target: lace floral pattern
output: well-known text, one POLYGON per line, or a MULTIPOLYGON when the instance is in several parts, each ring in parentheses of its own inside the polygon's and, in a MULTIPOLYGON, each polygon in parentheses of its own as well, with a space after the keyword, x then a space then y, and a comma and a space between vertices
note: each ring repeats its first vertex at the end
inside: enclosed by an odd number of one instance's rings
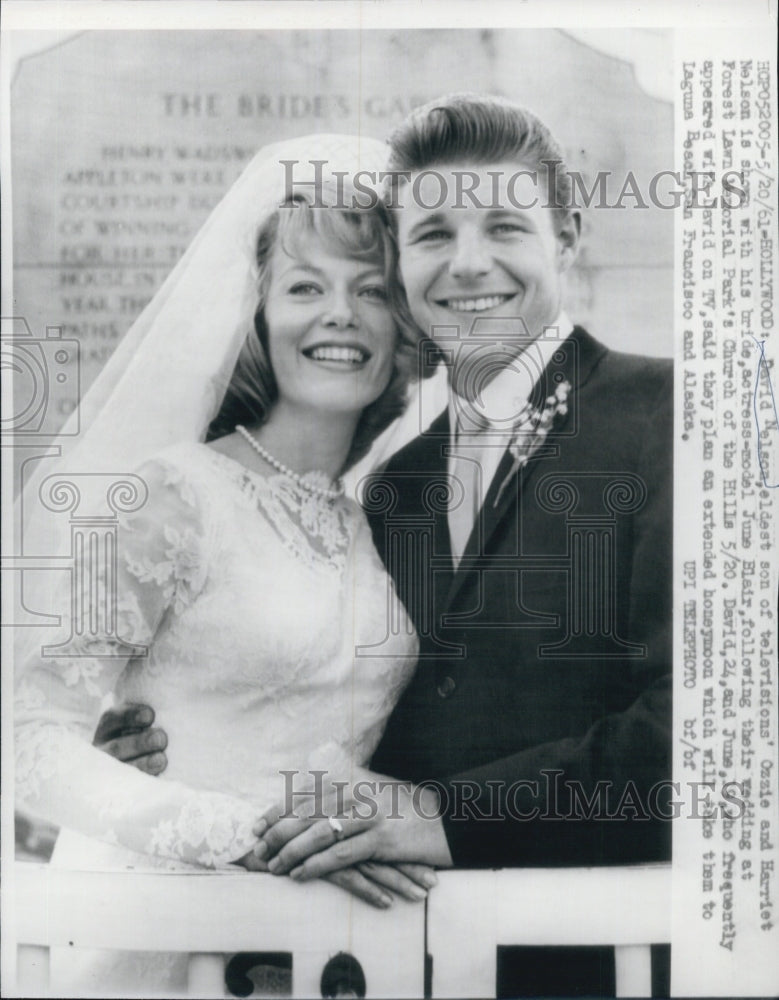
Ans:
POLYGON ((165 544, 164 557, 161 561, 152 561, 147 555, 137 559, 127 558, 127 569, 142 583, 152 582, 160 588, 163 600, 168 604, 172 604, 175 612, 179 613, 190 601, 188 590, 197 591, 198 577, 202 577, 204 569, 197 550, 196 537, 191 529, 181 531, 170 525, 164 525, 163 536, 165 544))
MULTIPOLYGON (((150 490, 147 505, 119 522, 115 635, 76 636, 65 657, 34 655, 27 659, 17 681, 17 785, 20 804, 52 821, 139 853, 205 867, 227 866, 247 851, 255 840, 250 829, 263 809, 283 798, 283 770, 303 766, 320 747, 337 746, 340 754, 365 764, 377 743, 388 715, 415 665, 416 641, 403 618, 397 635, 388 634, 389 609, 395 593, 379 562, 363 514, 351 501, 314 499, 282 476, 259 477, 204 445, 182 445, 167 450, 140 470, 150 490), (90 746, 95 726, 107 696, 151 704, 169 739, 169 766, 163 778, 153 778, 117 762, 90 746), (356 656, 357 647, 379 647, 379 657, 356 656)), ((63 613, 63 632, 71 631, 69 616, 63 613)))
POLYGON ((255 474, 220 453, 213 453, 213 457, 240 488, 249 503, 255 505, 292 555, 311 568, 323 567, 343 571, 353 526, 351 520, 353 512, 347 503, 330 501, 303 489, 290 478, 282 474, 276 474, 266 477, 255 474))
POLYGON ((244 818, 232 816, 224 810, 224 804, 219 797, 202 794, 185 803, 175 819, 162 820, 152 828, 146 847, 147 853, 171 857, 194 857, 196 863, 208 867, 219 867, 231 862, 236 843, 248 844, 254 841, 251 828, 257 817, 255 810, 248 810, 244 818))
MULTIPOLYGON (((34 802, 40 798, 42 789, 50 781, 55 778, 58 772, 58 762, 65 750, 67 742, 65 731, 53 724, 37 723, 26 727, 22 733, 17 734, 16 746, 15 775, 17 790, 17 801, 21 795, 21 801, 34 802)), ((21 700, 17 702, 17 714, 20 704, 39 707, 43 702, 43 692, 29 683, 21 693, 21 700)))

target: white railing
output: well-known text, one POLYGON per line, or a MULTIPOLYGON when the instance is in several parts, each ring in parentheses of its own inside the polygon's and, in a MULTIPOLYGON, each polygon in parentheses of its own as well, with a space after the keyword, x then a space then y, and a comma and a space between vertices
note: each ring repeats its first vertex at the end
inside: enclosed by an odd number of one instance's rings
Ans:
POLYGON ((615 947, 616 996, 651 997, 651 945, 671 942, 671 866, 651 865, 623 868, 555 869, 513 869, 441 873, 439 886, 430 894, 427 918, 428 950, 433 962, 433 997, 484 997, 496 994, 496 948, 500 945, 611 945, 615 947))
POLYGON ((662 866, 586 869, 523 869, 442 873, 426 905, 398 902, 388 911, 375 910, 325 883, 308 884, 305 889, 290 880, 245 873, 72 872, 43 865, 17 863, 13 885, 17 953, 16 990, 5 995, 42 996, 49 992, 49 947, 81 947, 189 953, 189 994, 197 996, 224 996, 224 954, 238 952, 286 952, 292 955, 294 996, 319 997, 322 968, 337 952, 348 952, 359 962, 365 975, 368 996, 424 997, 426 953, 432 969, 429 985, 432 997, 493 997, 496 983, 496 948, 500 945, 615 945, 617 996, 651 996, 650 945, 670 941, 670 867, 662 866))

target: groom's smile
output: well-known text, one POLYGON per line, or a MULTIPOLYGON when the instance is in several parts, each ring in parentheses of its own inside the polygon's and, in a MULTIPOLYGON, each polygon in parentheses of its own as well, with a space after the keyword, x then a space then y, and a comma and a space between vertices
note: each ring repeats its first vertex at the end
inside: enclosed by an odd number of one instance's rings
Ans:
POLYGON ((445 308, 464 313, 472 312, 477 313, 487 312, 515 298, 515 293, 505 294, 481 295, 477 298, 450 298, 437 300, 437 304, 445 308))
MULTIPOLYGON (((470 339, 475 319, 493 321, 495 339, 517 341, 517 330, 529 330, 533 338, 557 318, 562 302, 562 275, 574 259, 578 236, 578 220, 558 218, 546 202, 545 183, 516 161, 476 164, 450 163, 413 175, 401 208, 397 210, 401 270, 411 312, 423 331, 435 337, 438 328, 450 344, 454 327, 461 342, 470 339), (462 198, 462 175, 465 171, 474 178, 474 200, 462 198), (489 208, 480 203, 478 191, 491 193, 489 208)), ((484 346, 483 327, 479 327, 479 346, 484 346)), ((526 334, 522 340, 523 349, 528 343, 526 334)))

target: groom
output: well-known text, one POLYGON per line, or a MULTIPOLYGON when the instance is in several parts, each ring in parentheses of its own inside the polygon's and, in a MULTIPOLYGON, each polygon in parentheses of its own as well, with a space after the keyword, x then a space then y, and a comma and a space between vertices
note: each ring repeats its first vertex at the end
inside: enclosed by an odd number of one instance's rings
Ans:
MULTIPOLYGON (((399 452, 367 487, 365 497, 377 546, 420 633, 421 654, 417 673, 397 706, 361 787, 340 792, 346 807, 341 843, 327 822, 269 816, 260 852, 275 871, 306 880, 364 860, 419 861, 461 867, 608 864, 670 858, 668 783, 670 775, 672 363, 612 352, 570 321, 562 310, 562 282, 580 247, 580 217, 571 207, 571 182, 555 140, 536 117, 500 99, 468 96, 442 99, 414 112, 391 138, 391 168, 399 172, 392 193, 403 279, 414 320, 431 336, 449 377, 449 405, 432 426, 399 452), (350 817, 349 802, 363 801, 373 779, 373 810, 350 817), (379 775, 393 775, 404 783, 380 782, 379 775)), ((164 735, 139 721, 136 734, 112 741, 111 751, 152 771, 164 765, 164 735), (155 738, 161 744, 150 758, 145 751, 155 738)), ((325 790, 321 804, 326 814, 334 807, 325 790)))

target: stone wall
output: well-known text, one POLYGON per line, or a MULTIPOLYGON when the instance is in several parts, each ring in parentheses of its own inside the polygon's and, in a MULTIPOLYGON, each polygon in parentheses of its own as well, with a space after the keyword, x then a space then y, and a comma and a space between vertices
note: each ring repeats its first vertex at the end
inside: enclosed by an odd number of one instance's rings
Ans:
MULTIPOLYGON (((612 171, 609 198, 616 199, 629 170, 645 192, 652 174, 673 168, 672 105, 640 90, 630 63, 602 54, 561 31, 448 30, 432 31, 146 31, 86 32, 20 61, 12 89, 12 141, 15 315, 25 318, 36 338, 52 325, 80 343, 82 392, 185 248, 201 222, 256 149, 266 142, 315 131, 357 131, 381 138, 417 104, 454 89, 500 93, 529 105, 550 125, 590 187, 599 169, 612 171)), ((585 246, 569 284, 569 312, 612 346, 654 354, 672 353, 672 212, 653 208, 634 210, 628 197, 625 209, 585 212, 585 246)), ((76 379, 69 379, 51 416, 61 419, 75 403, 76 379)))

